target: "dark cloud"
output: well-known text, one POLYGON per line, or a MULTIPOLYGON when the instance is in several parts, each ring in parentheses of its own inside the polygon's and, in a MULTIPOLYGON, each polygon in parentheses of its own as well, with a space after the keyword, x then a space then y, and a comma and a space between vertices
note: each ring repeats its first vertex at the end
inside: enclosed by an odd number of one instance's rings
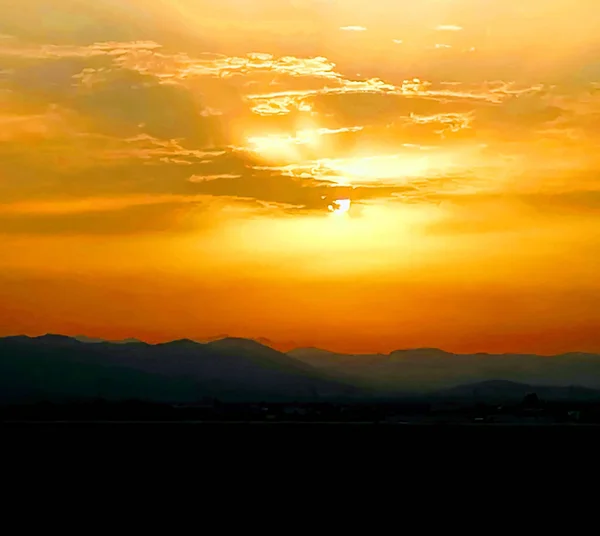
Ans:
POLYGON ((484 102, 479 103, 468 100, 462 100, 442 99, 433 97, 404 95, 385 93, 343 93, 339 94, 324 94, 315 96, 313 100, 315 109, 324 115, 331 114, 345 126, 357 124, 366 124, 371 125, 391 123, 398 118, 409 116, 411 113, 425 115, 448 113, 468 113, 477 108, 490 105, 484 102))
POLYGON ((154 77, 125 70, 116 70, 108 73, 106 79, 88 91, 82 91, 73 101, 74 108, 94 118, 102 132, 127 136, 142 132, 164 139, 185 138, 201 146, 210 143, 214 137, 218 137, 219 124, 216 118, 202 116, 203 109, 187 89, 178 85, 160 84, 154 77))
POLYGON ((199 193, 217 196, 237 196, 267 202, 271 202, 291 205, 308 210, 327 210, 328 205, 337 199, 349 199, 355 202, 362 202, 375 199, 387 198, 395 194, 400 194, 416 191, 412 185, 395 186, 375 185, 371 187, 361 186, 342 186, 333 181, 293 177, 276 170, 249 170, 247 175, 237 178, 216 178, 212 180, 194 182, 195 189, 199 193))
POLYGON ((73 77, 79 73, 85 68, 98 68, 110 66, 111 60, 103 57, 89 58, 73 57, 49 59, 25 58, 19 56, 4 60, 12 65, 11 76, 6 78, 6 87, 12 91, 15 97, 30 103, 37 101, 46 104, 50 103, 65 104, 72 98, 75 92, 75 81, 73 77))
POLYGON ((3 214, 0 207, 0 234, 61 235, 122 235, 148 233, 154 233, 197 230, 201 225, 201 221, 195 216, 205 210, 200 206, 196 206, 192 203, 166 203, 133 206, 112 210, 95 211, 78 213, 52 214, 3 214))

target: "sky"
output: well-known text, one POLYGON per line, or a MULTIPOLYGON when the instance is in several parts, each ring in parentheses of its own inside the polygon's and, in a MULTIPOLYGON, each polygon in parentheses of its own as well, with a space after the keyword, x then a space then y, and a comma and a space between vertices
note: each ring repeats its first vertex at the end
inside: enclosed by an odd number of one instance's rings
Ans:
POLYGON ((57 333, 112 338, 136 337, 151 341, 224 335, 268 338, 276 347, 317 346, 345 352, 382 352, 411 347, 437 347, 456 352, 600 352, 600 10, 593 0, 95 0, 20 0, 18 9, 0 3, 0 335, 57 333))

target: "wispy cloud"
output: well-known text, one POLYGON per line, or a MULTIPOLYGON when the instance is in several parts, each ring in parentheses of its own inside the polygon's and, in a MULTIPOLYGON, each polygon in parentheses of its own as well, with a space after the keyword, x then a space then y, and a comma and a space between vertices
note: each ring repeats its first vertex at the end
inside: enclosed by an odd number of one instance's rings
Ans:
POLYGON ((438 31, 449 31, 454 32, 461 31, 464 29, 460 26, 456 25, 438 25, 435 29, 438 31))
POLYGON ((225 179, 240 179, 242 175, 230 174, 222 174, 218 175, 204 175, 200 176, 194 175, 188 179, 193 183, 197 183, 208 182, 216 180, 225 179))
MULTIPOLYGON (((564 104, 548 96, 550 87, 507 81, 429 81, 424 78, 363 77, 324 56, 282 56, 258 52, 241 55, 179 53, 165 50, 157 43, 107 41, 85 46, 65 45, 29 45, 8 38, 0 47, 12 57, 40 61, 33 67, 65 60, 79 67, 63 86, 52 81, 54 97, 61 105, 44 112, 2 114, 3 138, 13 144, 0 155, 10 157, 14 177, 36 176, 42 168, 47 182, 55 181, 55 189, 46 187, 49 194, 68 186, 76 193, 122 192, 141 196, 138 204, 158 204, 167 191, 191 199, 196 195, 235 197, 238 188, 242 197, 268 203, 323 209, 320 197, 326 189, 359 187, 347 193, 353 202, 375 198, 416 196, 411 189, 418 177, 439 174, 433 162, 451 162, 446 153, 460 154, 452 142, 475 144, 488 136, 491 128, 523 137, 534 129, 544 138, 582 138, 573 123, 565 123, 564 104), (29 135, 44 140, 25 161, 26 146, 18 147, 29 135), (67 173, 79 173, 86 178, 74 183, 67 173), (418 157, 400 152, 421 153, 418 157)), ((14 211, 38 210, 91 211, 91 203, 83 200, 77 204, 2 208, 14 211)), ((596 105, 591 102, 577 117, 578 124, 591 136, 593 120, 588 111, 596 105)), ((118 201, 98 197, 97 210, 120 206, 118 201)), ((20 74, 18 61, 5 76, 9 82, 20 74)), ((476 165, 470 155, 460 169, 476 165)), ((17 186, 4 186, 14 198, 17 186)), ((345 31, 363 31, 367 28, 349 26, 345 31)), ((446 26, 440 31, 457 31, 461 28, 446 26)), ((27 92, 30 85, 21 82, 20 91, 27 92)))
POLYGON ((176 203, 194 203, 205 200, 206 196, 191 196, 167 194, 163 195, 151 195, 146 194, 142 195, 111 197, 93 197, 73 199, 58 199, 34 201, 27 201, 8 203, 0 203, 0 214, 7 215, 63 215, 117 211, 132 207, 176 203))
POLYGON ((431 124, 439 125, 440 129, 435 131, 436 133, 443 134, 447 132, 457 132, 463 129, 470 128, 474 118, 473 113, 465 113, 461 114, 457 113, 442 113, 429 116, 426 116, 410 113, 410 120, 416 124, 426 125, 431 124))
POLYGON ((351 26, 346 26, 340 27, 341 32, 342 31, 346 31, 361 32, 367 31, 367 28, 362 26, 354 25, 349 25, 351 26))
POLYGON ((115 41, 95 43, 87 46, 71 45, 39 44, 24 43, 16 39, 8 39, 0 40, 0 56, 8 56, 41 59, 52 59, 73 57, 88 58, 99 56, 118 56, 134 52, 155 50, 161 48, 161 45, 151 41, 115 42, 115 41))

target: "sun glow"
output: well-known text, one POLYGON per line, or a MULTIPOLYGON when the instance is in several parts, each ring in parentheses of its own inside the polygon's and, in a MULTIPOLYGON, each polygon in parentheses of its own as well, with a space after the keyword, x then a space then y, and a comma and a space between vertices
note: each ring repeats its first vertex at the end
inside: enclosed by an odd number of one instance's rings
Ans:
POLYGON ((281 163, 292 160, 302 159, 302 148, 324 151, 327 147, 326 138, 341 134, 361 131, 364 127, 356 126, 332 129, 319 127, 311 122, 302 122, 302 128, 295 128, 293 133, 285 134, 267 134, 247 137, 247 143, 250 150, 266 160, 281 163))
POLYGON ((335 200, 332 204, 328 206, 329 211, 335 214, 343 214, 347 213, 350 209, 351 203, 351 199, 338 199, 340 200, 335 200))
POLYGON ((247 139, 249 145, 252 151, 262 158, 270 162, 295 161, 301 158, 301 146, 314 148, 318 146, 320 134, 318 130, 314 129, 304 129, 306 130, 297 131, 296 135, 272 134, 261 136, 252 136, 247 139))
POLYGON ((348 178, 353 182, 362 180, 367 181, 396 180, 409 176, 411 177, 423 175, 435 165, 432 160, 428 155, 422 156, 384 155, 380 156, 372 156, 330 160, 326 162, 327 167, 335 171, 348 178))
MULTIPOLYGON (((298 218, 257 218, 230 225, 225 233, 218 235, 217 243, 228 242, 230 254, 239 262, 251 262, 257 254, 275 259, 273 266, 290 271, 295 276, 333 274, 341 276, 368 272, 373 269, 379 272, 388 270, 392 260, 396 265, 409 266, 417 258, 422 260, 437 253, 435 238, 424 237, 419 231, 430 222, 439 220, 439 209, 435 207, 426 209, 418 206, 405 206, 401 211, 383 201, 356 204, 352 204, 350 199, 339 199, 331 202, 331 210, 325 214, 315 212, 298 218), (347 206, 353 215, 343 211, 347 206)), ((198 248, 198 244, 194 241, 193 248, 198 248)))

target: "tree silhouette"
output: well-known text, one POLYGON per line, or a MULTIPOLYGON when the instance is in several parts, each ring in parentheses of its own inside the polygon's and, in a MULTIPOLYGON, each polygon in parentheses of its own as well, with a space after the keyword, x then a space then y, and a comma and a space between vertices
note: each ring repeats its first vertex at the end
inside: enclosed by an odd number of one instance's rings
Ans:
POLYGON ((540 403, 538 396, 536 393, 531 393, 526 395, 523 399, 522 404, 525 408, 535 408, 539 407, 540 403))

